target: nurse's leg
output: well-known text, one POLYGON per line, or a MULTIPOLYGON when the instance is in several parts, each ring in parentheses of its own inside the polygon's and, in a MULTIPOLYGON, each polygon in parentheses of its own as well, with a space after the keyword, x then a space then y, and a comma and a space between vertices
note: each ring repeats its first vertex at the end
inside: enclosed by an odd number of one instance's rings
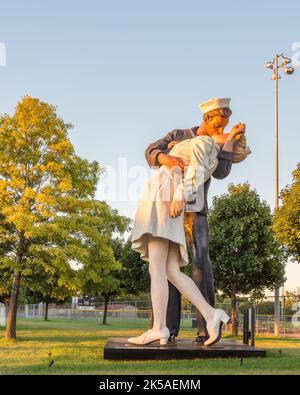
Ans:
POLYGON ((202 294, 193 280, 188 276, 180 271, 179 261, 180 263, 180 253, 178 244, 170 241, 169 251, 167 261, 166 271, 167 275, 169 281, 172 282, 185 298, 186 298, 199 310, 207 322, 211 321, 214 313, 215 309, 207 303, 202 294))
POLYGON ((148 235, 149 268, 149 270, 151 281, 151 296, 153 316, 153 330, 158 331, 166 326, 166 317, 169 291, 166 270, 166 263, 168 255, 169 243, 168 239, 148 235))
MULTIPOLYGON (((168 300, 166 318, 166 325, 170 332, 170 338, 173 339, 179 335, 180 326, 181 320, 181 295, 177 288, 168 280, 168 287, 169 289, 168 300)), ((149 323, 149 328, 153 328, 153 308, 151 308, 150 318, 149 323)))

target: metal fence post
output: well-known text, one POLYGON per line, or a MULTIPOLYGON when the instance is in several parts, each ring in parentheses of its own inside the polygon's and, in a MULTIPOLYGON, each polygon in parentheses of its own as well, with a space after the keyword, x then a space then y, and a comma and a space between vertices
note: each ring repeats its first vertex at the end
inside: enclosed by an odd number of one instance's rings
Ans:
POLYGON ((247 309, 244 310, 243 323, 243 343, 248 345, 249 339, 249 310, 247 309))
POLYGON ((252 307, 244 310, 244 314, 243 333, 243 343, 248 345, 250 337, 251 337, 251 347, 252 345, 254 348, 255 343, 255 309, 252 307))
POLYGON ((251 325, 251 346, 255 347, 255 309, 253 308, 250 309, 251 319, 250 318, 251 325))

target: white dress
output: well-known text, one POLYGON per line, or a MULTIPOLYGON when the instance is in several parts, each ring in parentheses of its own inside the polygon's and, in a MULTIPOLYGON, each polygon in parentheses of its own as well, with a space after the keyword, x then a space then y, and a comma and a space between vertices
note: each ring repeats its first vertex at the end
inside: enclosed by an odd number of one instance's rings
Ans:
POLYGON ((131 248, 140 253, 143 260, 149 261, 148 248, 148 234, 158 237, 162 237, 179 244, 180 254, 180 266, 184 266, 188 264, 188 257, 184 227, 184 210, 179 217, 172 218, 169 214, 170 206, 174 196, 178 200, 192 195, 197 197, 196 203, 192 204, 186 204, 185 211, 201 211, 204 204, 203 185, 205 181, 211 177, 218 164, 217 154, 220 148, 210 136, 197 136, 193 138, 184 140, 174 145, 168 155, 182 158, 189 161, 189 165, 183 176, 178 170, 170 170, 167 166, 162 166, 154 171, 146 183, 137 207, 131 239, 131 248))

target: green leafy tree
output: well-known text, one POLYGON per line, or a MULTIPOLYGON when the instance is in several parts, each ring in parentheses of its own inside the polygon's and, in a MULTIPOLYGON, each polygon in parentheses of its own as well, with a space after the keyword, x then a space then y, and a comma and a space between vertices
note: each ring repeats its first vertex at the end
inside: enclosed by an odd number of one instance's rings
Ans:
POLYGON ((230 184, 227 193, 213 199, 213 205, 209 215, 210 235, 210 254, 212 261, 216 288, 220 290, 223 294, 231 299, 232 309, 232 331, 235 336, 238 331, 237 308, 237 295, 249 295, 254 298, 261 297, 265 289, 272 289, 281 285, 284 281, 284 255, 275 240, 272 231, 272 217, 270 209, 266 203, 261 201, 256 191, 250 189, 249 183, 234 185, 230 184))
MULTIPOLYGON (((11 266, 10 265, 9 255, 11 254, 11 250, 13 241, 13 227, 9 224, 4 222, 4 216, 0 214, 0 302, 7 304, 9 303, 9 299, 10 291, 12 284, 11 271, 9 270, 11 266)), ((1 183, 1 177, 0 180, 1 183)))
POLYGON ((299 300, 300 295, 295 291, 286 291, 284 299, 285 301, 285 306, 291 309, 295 303, 297 303, 299 300))
POLYGON ((78 289, 78 283, 76 277, 76 271, 69 265, 60 268, 53 266, 49 261, 45 264, 35 265, 31 274, 30 277, 24 277, 23 282, 23 288, 25 288, 27 292, 27 297, 34 299, 34 303, 38 303, 43 302, 45 305, 44 321, 48 321, 48 308, 50 303, 60 304, 66 301, 67 299, 72 297, 78 289))
POLYGON ((100 206, 93 212, 93 217, 98 219, 101 214, 103 221, 96 226, 99 237, 91 239, 85 243, 88 256, 84 266, 79 270, 77 275, 81 292, 96 297, 104 297, 104 307, 103 324, 107 324, 107 309, 110 298, 120 292, 120 282, 118 273, 120 272, 122 266, 118 259, 118 251, 115 257, 114 247, 118 246, 112 237, 115 234, 121 234, 126 231, 130 220, 123 216, 118 215, 117 211, 111 209, 106 204, 106 209, 103 208, 104 202, 97 202, 100 206))
POLYGON ((107 324, 107 320, 108 304, 110 299, 118 293, 120 285, 120 282, 118 278, 113 276, 121 269, 121 264, 117 265, 117 261, 114 267, 111 271, 110 275, 103 276, 102 280, 101 289, 101 293, 104 298, 104 311, 102 323, 103 325, 107 324))
POLYGON ((300 262, 300 163, 298 163, 297 168, 293 173, 293 182, 281 191, 280 195, 282 203, 280 207, 275 211, 273 225, 273 229, 275 233, 275 236, 278 242, 286 246, 287 250, 293 261, 296 261, 300 262))
POLYGON ((80 285, 80 289, 83 294, 90 295, 97 297, 104 297, 104 309, 103 324, 106 324, 107 316, 107 310, 109 299, 118 291, 120 283, 115 274, 121 269, 121 264, 115 260, 112 249, 108 246, 101 246, 99 249, 99 244, 95 244, 93 247, 89 247, 90 255, 90 260, 83 268, 79 270, 78 275, 80 285))
MULTIPOLYGON (((69 125, 59 118, 54 107, 37 99, 26 96, 17 105, 13 116, 5 115, 0 119, 0 228, 1 236, 0 273, 5 275, 10 274, 9 306, 6 333, 7 338, 16 338, 16 318, 18 294, 21 280, 32 275, 35 267, 49 262, 44 256, 51 257, 52 274, 49 266, 49 276, 54 273, 59 266, 67 273, 72 261, 78 262, 84 265, 89 259, 89 254, 84 244, 102 237, 97 230, 97 225, 108 222, 104 219, 106 212, 98 218, 93 215, 99 204, 93 200, 101 168, 97 162, 90 162, 77 156, 68 137, 69 125)), ((67 283, 70 277, 61 275, 59 281, 67 283)))
POLYGON ((131 249, 131 240, 129 239, 124 242, 119 259, 122 265, 122 268, 120 272, 120 277, 121 287, 124 291, 124 294, 131 294, 138 295, 142 293, 150 292, 150 283, 149 268, 149 264, 140 258, 140 254, 135 251, 131 249))
POLYGON ((9 302, 9 295, 11 284, 11 279, 10 272, 8 271, 1 270, 0 273, 0 302, 6 304, 10 303, 9 302))

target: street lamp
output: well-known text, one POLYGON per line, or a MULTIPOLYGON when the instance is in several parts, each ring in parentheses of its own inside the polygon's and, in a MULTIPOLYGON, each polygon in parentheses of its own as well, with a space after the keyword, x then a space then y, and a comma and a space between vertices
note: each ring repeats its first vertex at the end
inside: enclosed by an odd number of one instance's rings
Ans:
MULTIPOLYGON (((274 208, 277 209, 279 205, 279 180, 278 141, 278 81, 281 77, 278 70, 282 69, 286 75, 290 75, 294 73, 294 68, 286 65, 291 63, 291 59, 285 57, 282 53, 274 55, 273 61, 268 62, 265 64, 265 68, 271 69, 273 72, 271 79, 275 81, 275 189, 275 193, 274 208)), ((277 336, 279 335, 280 325, 280 289, 275 289, 274 314, 274 335, 277 336)))

